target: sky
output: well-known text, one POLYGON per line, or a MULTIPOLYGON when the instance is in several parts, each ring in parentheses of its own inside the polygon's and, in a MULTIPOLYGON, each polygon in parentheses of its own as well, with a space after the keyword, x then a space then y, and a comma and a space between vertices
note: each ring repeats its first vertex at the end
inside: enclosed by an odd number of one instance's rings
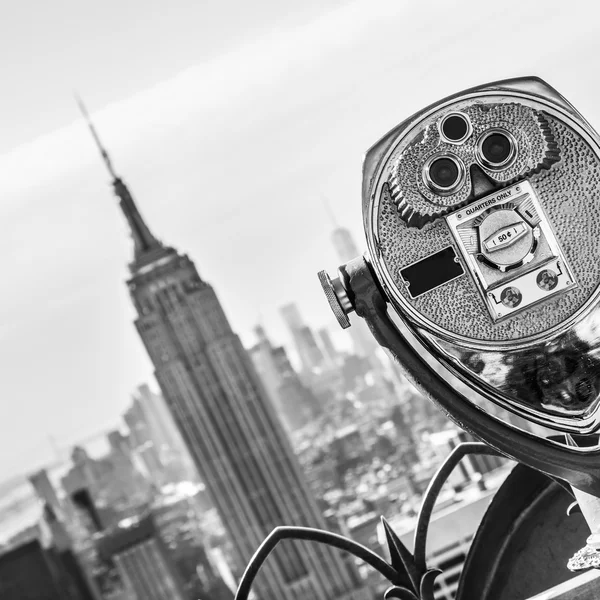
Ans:
POLYGON ((84 98, 116 168, 127 183, 155 236, 193 257, 201 276, 215 286, 232 324, 247 345, 253 343, 252 328, 260 319, 275 342, 288 342, 278 308, 294 300, 311 326, 331 325, 332 319, 316 278, 316 271, 338 267, 330 238, 333 224, 323 206, 326 199, 340 224, 349 228, 364 249, 360 196, 362 155, 389 129, 424 106, 467 87, 509 77, 537 74, 558 89, 596 126, 600 128, 599 21, 592 2, 525 2, 408 2, 400 0, 203 1, 113 0, 98 2, 24 0, 5 9, 0 24, 0 73, 4 92, 0 105, 0 252, 3 257, 3 291, 0 300, 0 480, 55 459, 50 436, 63 448, 116 425, 137 384, 151 382, 153 369, 132 324, 135 315, 125 285, 132 246, 106 172, 73 100, 74 89, 84 98))

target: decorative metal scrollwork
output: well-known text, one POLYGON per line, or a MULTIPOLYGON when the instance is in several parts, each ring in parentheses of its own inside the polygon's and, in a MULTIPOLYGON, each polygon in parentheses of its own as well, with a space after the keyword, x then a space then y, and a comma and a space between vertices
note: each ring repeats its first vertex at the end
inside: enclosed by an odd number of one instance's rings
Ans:
POLYGON ((387 546, 390 557, 389 562, 368 548, 343 536, 323 530, 305 527, 285 526, 275 528, 253 555, 240 581, 236 595, 236 600, 247 600, 253 583, 262 566, 280 541, 287 539, 309 541, 325 544, 347 552, 360 559, 377 571, 390 582, 391 586, 384 593, 384 600, 434 600, 434 589, 435 579, 442 571, 438 569, 428 569, 426 562, 426 543, 430 520, 437 498, 444 484, 461 459, 468 455, 502 455, 484 443, 468 442, 456 446, 433 477, 424 495, 417 520, 414 542, 414 553, 410 552, 399 538, 385 518, 381 518, 386 538, 387 546))

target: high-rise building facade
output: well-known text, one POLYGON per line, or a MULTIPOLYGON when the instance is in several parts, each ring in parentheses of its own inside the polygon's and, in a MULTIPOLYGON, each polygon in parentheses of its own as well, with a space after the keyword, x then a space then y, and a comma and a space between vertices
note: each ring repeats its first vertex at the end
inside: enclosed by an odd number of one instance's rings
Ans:
POLYGON ((332 340, 330 332, 327 328, 324 327, 317 330, 317 337, 320 342, 321 347, 330 366, 336 366, 340 361, 340 356, 332 340))
POLYGON ((103 527, 107 526, 113 518, 133 506, 147 502, 154 492, 152 486, 131 455, 124 440, 118 432, 111 434, 111 449, 107 455, 97 458, 90 457, 83 447, 74 447, 72 454, 72 466, 61 479, 62 486, 73 503, 86 512, 89 498, 97 509, 97 516, 103 527))
MULTIPOLYGON (((323 518, 305 482, 289 442, 246 351, 230 325, 213 288, 201 278, 190 258, 163 244, 153 235, 143 220, 125 184, 114 172, 105 150, 101 151, 113 180, 113 187, 130 227, 134 243, 134 259, 130 266, 129 291, 138 315, 135 324, 155 368, 155 375, 171 412, 234 546, 239 564, 242 568, 272 529, 283 524, 324 527, 323 518)), ((323 546, 289 543, 279 547, 257 578, 255 588, 261 600, 327 600, 331 598, 363 598, 366 594, 353 570, 349 569, 337 552, 323 546)))
POLYGON ((310 328, 304 322, 296 304, 290 303, 280 308, 280 313, 290 332, 297 352, 300 360, 303 371, 307 372, 323 367, 325 363, 325 357, 317 342, 315 335, 310 328))
POLYGON ((72 498, 59 498, 55 487, 45 469, 29 475, 29 480, 37 495, 44 507, 43 517, 37 527, 42 527, 49 531, 54 548, 61 558, 63 565, 73 573, 77 584, 87 589, 94 600, 99 600, 102 596, 94 576, 94 562, 92 554, 80 544, 82 538, 88 540, 90 536, 90 531, 96 531, 97 527, 87 530, 79 517, 78 510, 74 503, 72 498))
POLYGON ((31 532, 30 538, 0 551, 0 599, 8 600, 99 600, 100 596, 92 588, 79 562, 70 548, 56 546, 52 531, 43 532, 40 525, 37 533, 31 532))
POLYGON ((256 326, 255 331, 259 341, 249 352, 255 367, 276 409, 277 413, 289 431, 293 431, 302 427, 312 420, 321 409, 319 401, 310 389, 303 383, 291 363, 283 346, 274 347, 262 327, 256 326))
POLYGON ((97 542, 100 554, 106 560, 113 560, 121 577, 135 593, 138 598, 146 600, 192 600, 184 591, 184 586, 180 576, 155 528, 152 517, 148 515, 143 517, 129 519, 98 537, 97 542))
MULTIPOLYGON (((86 471, 75 465, 61 482, 61 487, 65 495, 59 498, 55 486, 51 481, 47 471, 43 470, 31 475, 29 479, 44 507, 43 519, 37 525, 50 534, 43 537, 51 537, 53 548, 65 567, 77 575, 75 579, 85 586, 92 594, 94 600, 136 600, 123 585, 114 569, 114 565, 106 563, 100 559, 93 537, 115 521, 117 516, 108 506, 98 506, 86 477, 86 471)), ((91 460, 83 448, 75 448, 72 459, 79 461, 79 467, 84 463, 91 460)))
POLYGON ((3 551, 0 557, 0 597, 4 600, 22 600, 26 598, 38 598, 46 600, 64 600, 75 596, 68 596, 63 581, 58 577, 50 554, 46 552, 38 540, 33 540, 19 546, 3 551))
POLYGON ((282 400, 279 394, 279 389, 281 381, 281 375, 273 358, 273 346, 262 326, 258 325, 253 328, 258 342, 250 348, 249 352, 256 370, 277 412, 281 416, 283 413, 283 407, 282 400))
POLYGON ((350 231, 343 227, 336 227, 332 233, 331 238, 339 260, 345 263, 361 255, 350 231))
POLYGON ((164 400, 161 395, 151 390, 147 383, 139 386, 133 398, 134 404, 141 414, 144 421, 147 425, 150 438, 158 447, 166 447, 177 453, 186 454, 187 450, 184 445, 183 441, 164 400))
POLYGON ((292 429, 301 428, 322 412, 322 405, 310 388, 303 383, 291 363, 284 347, 279 346, 272 349, 272 355, 276 369, 281 375, 281 380, 279 388, 279 394, 282 399, 285 415, 292 429))
POLYGON ((148 385, 144 384, 139 386, 133 397, 133 403, 124 414, 123 418, 130 432, 132 450, 138 454, 156 481, 163 482, 167 480, 186 480, 197 481, 198 475, 188 451, 162 396, 150 389, 148 385))
POLYGON ((158 497, 151 507, 151 513, 158 535, 167 548, 171 559, 183 581, 186 594, 194 600, 200 599, 221 600, 233 600, 233 590, 228 588, 218 572, 207 551, 207 532, 200 522, 205 512, 198 506, 197 497, 174 490, 172 495, 158 497))

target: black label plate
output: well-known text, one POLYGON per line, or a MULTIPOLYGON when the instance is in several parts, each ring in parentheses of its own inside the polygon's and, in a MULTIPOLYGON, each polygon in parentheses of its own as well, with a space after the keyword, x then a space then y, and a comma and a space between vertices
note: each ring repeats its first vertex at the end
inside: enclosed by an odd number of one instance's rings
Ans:
POLYGON ((412 298, 416 298, 426 293, 459 277, 464 274, 464 270, 457 258, 454 248, 450 246, 444 249, 406 267, 400 271, 400 275, 408 286, 407 289, 412 298))

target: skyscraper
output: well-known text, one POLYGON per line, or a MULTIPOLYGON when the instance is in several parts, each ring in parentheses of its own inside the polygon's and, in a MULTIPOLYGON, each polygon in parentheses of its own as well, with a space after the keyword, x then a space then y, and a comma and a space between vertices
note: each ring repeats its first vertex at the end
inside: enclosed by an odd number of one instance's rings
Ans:
MULTIPOLYGON (((51 503, 44 501, 42 517, 35 526, 22 531, 10 541, 9 545, 0 549, 0 599, 5 600, 100 600, 101 596, 94 583, 84 569, 73 549, 69 535, 53 508, 51 503)), ((35 476, 38 481, 43 480, 44 476, 41 472, 35 476)), ((41 485, 47 489, 46 484, 41 485)))
POLYGON ((310 389, 303 383, 291 364, 284 347, 274 347, 261 326, 256 326, 255 331, 259 341, 250 351, 250 355, 281 420, 290 432, 305 426, 321 409, 319 401, 310 389))
POLYGON ((87 588, 84 577, 76 563, 66 563, 56 550, 51 547, 45 548, 40 540, 34 539, 18 546, 3 550, 0 556, 0 597, 4 600, 20 600, 36 598, 42 600, 93 600, 92 592, 87 588))
POLYGON ((144 384, 139 386, 133 397, 132 406, 124 413, 123 418, 130 431, 132 446, 154 474, 168 475, 172 478, 196 481, 198 476, 187 449, 162 396, 150 389, 148 385, 144 384))
POLYGON ((249 353, 253 361, 256 370, 277 412, 280 417, 283 413, 283 405, 282 400, 279 394, 279 389, 281 382, 281 375, 277 369, 273 356, 273 347, 271 342, 262 326, 258 325, 254 329, 257 339, 257 343, 249 349, 249 353))
POLYGON ((317 368, 323 367, 325 362, 325 356, 320 348, 312 331, 304 322, 296 304, 290 303, 280 308, 280 313, 290 332, 297 352, 300 359, 302 371, 309 372, 317 368))
POLYGON ((361 255, 350 231, 346 228, 337 226, 332 233, 331 238, 338 257, 344 264, 355 258, 361 255))
MULTIPOLYGON (((265 537, 274 527, 284 524, 324 526, 323 517, 309 491, 287 438, 247 353, 231 328, 213 288, 200 277, 191 259, 159 241, 145 224, 126 185, 116 174, 90 122, 91 130, 100 148, 123 212, 128 222, 134 242, 134 258, 130 266, 129 291, 138 315, 135 325, 155 367, 155 375, 170 410, 233 543, 240 567, 246 564, 265 537)), ((347 567, 337 552, 319 545, 282 544, 257 578, 256 591, 262 600, 352 598, 364 598, 365 593, 352 570, 347 567)))
POLYGON ((119 434, 112 437, 114 446, 107 455, 92 459, 82 447, 74 447, 72 454, 72 466, 61 479, 62 486, 82 515, 87 514, 96 527, 106 527, 115 518, 124 511, 128 511, 131 506, 147 502, 153 492, 152 487, 124 444, 119 434))
POLYGON ((172 489, 169 495, 164 494, 157 498, 151 507, 151 513, 158 536, 166 546, 170 557, 184 583, 184 588, 189 598, 208 600, 233 600, 233 592, 225 583, 221 577, 207 550, 207 533, 201 522, 205 515, 205 510, 199 506, 198 500, 191 490, 172 489))
POLYGON ((189 596, 185 593, 183 583, 177 570, 156 530, 151 514, 141 517, 131 518, 122 522, 116 527, 102 534, 97 541, 100 554, 104 559, 114 561, 121 578, 134 590, 138 598, 148 600, 189 600, 189 596))
POLYGON ((320 341, 322 348, 327 360, 330 365, 334 366, 338 364, 340 360, 339 354, 334 345, 329 330, 325 327, 318 329, 317 332, 317 336, 320 341))
POLYGON ((80 544, 79 533, 89 539, 89 534, 80 522, 78 512, 71 499, 66 498, 60 499, 46 469, 29 475, 29 480, 38 497, 44 505, 44 511, 42 521, 50 532, 53 540, 53 544, 66 569, 72 570, 78 583, 89 590, 92 597, 97 600, 101 598, 101 593, 94 578, 93 557, 80 544))

